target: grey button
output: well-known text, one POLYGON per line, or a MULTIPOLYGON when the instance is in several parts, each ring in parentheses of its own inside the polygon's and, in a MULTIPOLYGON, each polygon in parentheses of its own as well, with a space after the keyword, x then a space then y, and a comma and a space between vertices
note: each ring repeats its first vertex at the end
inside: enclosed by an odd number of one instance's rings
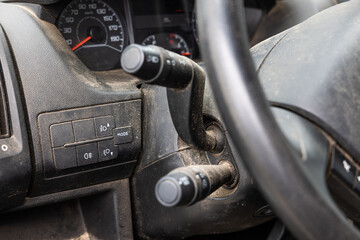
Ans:
POLYGON ((114 141, 116 145, 132 142, 133 138, 132 131, 132 127, 124 127, 120 128, 113 129, 114 141))
POLYGON ((57 148, 53 149, 54 160, 56 169, 60 169, 58 170, 71 168, 77 166, 76 157, 76 152, 74 147, 69 147, 71 148, 57 148))
POLYGON ((74 142, 74 135, 72 126, 71 122, 69 122, 67 123, 55 124, 50 126, 51 139, 51 143, 52 147, 61 147, 65 145, 63 144, 74 142))
POLYGON ((121 62, 122 68, 126 71, 130 73, 133 73, 139 70, 141 67, 144 61, 144 54, 137 46, 134 46, 126 48, 122 54, 121 62))
POLYGON ((116 128, 115 127, 114 117, 112 116, 108 116, 104 117, 101 117, 95 118, 95 122, 96 132, 97 137, 102 137, 111 136, 112 134, 112 129, 116 128))
POLYGON ((165 177, 159 181, 156 185, 155 190, 156 197, 159 202, 163 205, 168 207, 175 206, 178 204, 181 199, 182 193, 181 188, 176 180, 172 178, 166 177, 165 177))
POLYGON ((73 124, 75 136, 75 140, 77 141, 81 141, 93 139, 95 138, 95 130, 94 123, 93 119, 88 119, 84 120, 74 121, 73 124))
POLYGON ((116 159, 118 155, 118 147, 116 146, 114 146, 114 142, 112 141, 106 141, 104 142, 100 142, 98 143, 99 151, 99 161, 106 161, 116 159))
POLYGON ((78 163, 79 166, 87 165, 95 163, 97 163, 99 158, 98 154, 98 150, 97 143, 90 143, 92 144, 88 144, 76 147, 77 151, 78 163))

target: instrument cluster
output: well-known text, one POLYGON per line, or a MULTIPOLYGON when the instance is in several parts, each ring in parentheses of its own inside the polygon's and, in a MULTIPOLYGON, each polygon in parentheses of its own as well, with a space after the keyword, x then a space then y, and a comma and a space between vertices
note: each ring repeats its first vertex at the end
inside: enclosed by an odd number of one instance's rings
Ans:
POLYGON ((194 21, 194 0, 119 0, 72 0, 60 3, 57 7, 56 25, 71 49, 88 68, 95 71, 103 71, 121 68, 120 63, 120 58, 123 51, 126 46, 132 43, 136 43, 146 45, 157 45, 169 50, 190 58, 195 59, 199 59, 199 49, 197 39, 195 35, 196 31, 194 21))

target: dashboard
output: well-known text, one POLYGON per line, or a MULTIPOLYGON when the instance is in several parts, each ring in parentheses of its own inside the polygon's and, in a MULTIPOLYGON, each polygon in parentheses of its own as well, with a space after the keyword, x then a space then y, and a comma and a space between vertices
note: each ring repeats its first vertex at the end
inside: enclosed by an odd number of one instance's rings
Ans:
MULTIPOLYGON (((78 57, 90 70, 97 71, 105 71, 121 68, 120 59, 122 52, 129 44, 134 43, 145 45, 157 45, 169 50, 190 58, 194 60, 200 60, 199 42, 197 34, 196 23, 195 4, 195 0, 136 0, 132 1, 126 0, 66 0, 44 7, 45 15, 51 15, 50 22, 56 25, 63 36, 67 44, 78 57)), ((270 6, 265 6, 258 5, 256 0, 245 1, 247 22, 250 36, 260 21, 264 10, 270 6)))
MULTIPOLYGON (((235 233, 245 236, 248 228, 259 226, 254 239, 266 239, 258 235, 267 234, 274 222, 268 222, 274 217, 274 213, 254 182, 254 175, 247 171, 230 138, 217 104, 214 99, 212 89, 206 80, 206 74, 193 62, 194 71, 189 74, 189 58, 198 62, 205 58, 207 51, 200 54, 200 45, 204 43, 198 39, 194 0, 27 0, 23 3, 0 3, 0 170, 0 210, 12 209, 0 219, 0 239, 79 239, 85 234, 100 239, 179 239, 197 235, 235 233), (169 208, 157 199, 164 192, 156 190, 158 181, 175 169, 197 165, 219 166, 228 159, 237 169, 227 168, 237 177, 209 197, 202 193, 184 200, 190 206, 169 208), (185 86, 180 77, 189 87, 179 90, 141 82, 141 76, 127 74, 126 64, 121 70, 120 58, 125 59, 132 43, 139 49, 161 49, 142 45, 159 45, 182 56, 176 55, 169 51, 151 52, 168 58, 160 58, 166 67, 161 69, 171 80, 169 85, 185 86), (191 138, 182 134, 205 128, 224 143, 214 145, 222 149, 201 150, 191 138), (172 77, 181 70, 178 80, 172 77), (195 79, 189 83, 187 79, 190 75, 195 79), (177 69, 171 60, 177 61, 177 69)), ((295 114, 299 109, 312 110, 308 115, 317 117, 317 106, 326 112, 319 117, 327 115, 330 107, 321 104, 339 105, 330 101, 322 101, 318 105, 310 96, 326 95, 339 102, 333 93, 339 89, 339 95, 351 100, 339 87, 338 74, 326 74, 316 77, 319 72, 309 57, 318 52, 311 43, 318 24, 309 24, 314 31, 305 43, 302 35, 286 38, 281 34, 253 48, 254 63, 264 84, 265 95, 273 102, 296 107, 293 112, 280 109, 277 115, 301 154, 307 153, 308 159, 322 159, 330 177, 341 178, 343 158, 354 171, 345 183, 338 181, 340 186, 345 185, 352 187, 360 167, 341 143, 335 159, 340 170, 333 170, 324 161, 330 160, 328 138, 315 139, 311 136, 323 136, 316 125, 307 130, 304 120, 295 120, 295 114), (324 89, 324 77, 335 76, 327 86, 336 88, 324 89), (295 42, 310 49, 293 48, 295 42), (298 65, 300 56, 305 65, 298 65), (294 71, 297 78, 289 77, 294 71), (277 72, 273 69, 284 69, 277 72)), ((282 22, 292 25, 296 21, 285 21, 278 14, 279 7, 257 4, 265 0, 244 0, 246 23, 250 40, 274 34, 269 23, 282 22)), ((333 68, 334 64, 328 64, 331 55, 330 46, 343 36, 334 34, 334 41, 319 41, 329 58, 313 58, 324 65, 333 68)), ((331 112, 332 127, 343 126, 347 129, 347 115, 331 112)), ((208 39, 216 39, 225 28, 217 27, 214 13, 208 39)), ((358 142, 356 136, 339 128, 340 138, 349 142, 358 142)), ((209 183, 197 170, 194 178, 201 179, 202 189, 207 191, 209 183)), ((220 54, 213 54, 219 58, 212 62, 228 64, 228 59, 220 54)), ((226 44, 217 42, 217 50, 226 44)), ((228 239, 221 235, 211 239, 228 239)), ((359 215, 357 211, 352 213, 357 220, 359 215)), ((290 193, 295 185, 289 183, 290 193)), ((355 189, 347 194, 353 197, 355 189)), ((358 117, 350 118, 355 124, 358 117)), ((342 106, 352 106, 347 101, 342 106)), ((143 61, 149 56, 144 54, 143 61)), ((288 16, 289 11, 282 10, 288 16)))

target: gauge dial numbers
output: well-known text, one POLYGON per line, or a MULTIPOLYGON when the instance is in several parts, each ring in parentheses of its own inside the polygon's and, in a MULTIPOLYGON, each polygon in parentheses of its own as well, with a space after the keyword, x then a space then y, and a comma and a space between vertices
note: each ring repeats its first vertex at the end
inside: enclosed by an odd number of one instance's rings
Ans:
POLYGON ((158 34, 154 34, 147 37, 143 40, 142 44, 145 45, 155 45, 160 46, 166 49, 187 57, 192 58, 192 52, 187 42, 179 34, 171 33, 160 33, 158 34))
POLYGON ((125 44, 125 33, 123 25, 119 17, 111 7, 101 0, 74 0, 63 10, 58 20, 57 27, 64 37, 67 43, 78 57, 83 61, 85 65, 91 69, 96 71, 113 69, 119 67, 119 60, 125 44))

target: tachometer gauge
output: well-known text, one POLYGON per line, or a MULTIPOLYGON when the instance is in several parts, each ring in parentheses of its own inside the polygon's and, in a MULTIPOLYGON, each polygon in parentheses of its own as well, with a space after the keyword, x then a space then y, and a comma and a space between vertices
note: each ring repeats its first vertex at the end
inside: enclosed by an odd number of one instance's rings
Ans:
POLYGON ((57 26, 64 37, 67 43, 78 57, 84 62, 84 64, 92 70, 108 70, 120 67, 119 63, 121 54, 124 48, 125 40, 125 35, 123 26, 121 20, 111 7, 102 1, 100 0, 74 0, 65 8, 58 19, 57 26))
POLYGON ((160 46, 166 49, 187 57, 191 58, 192 56, 192 52, 189 47, 189 46, 182 36, 178 35, 180 34, 171 33, 161 33, 157 34, 151 35, 145 38, 142 43, 144 45, 155 45, 160 46))

